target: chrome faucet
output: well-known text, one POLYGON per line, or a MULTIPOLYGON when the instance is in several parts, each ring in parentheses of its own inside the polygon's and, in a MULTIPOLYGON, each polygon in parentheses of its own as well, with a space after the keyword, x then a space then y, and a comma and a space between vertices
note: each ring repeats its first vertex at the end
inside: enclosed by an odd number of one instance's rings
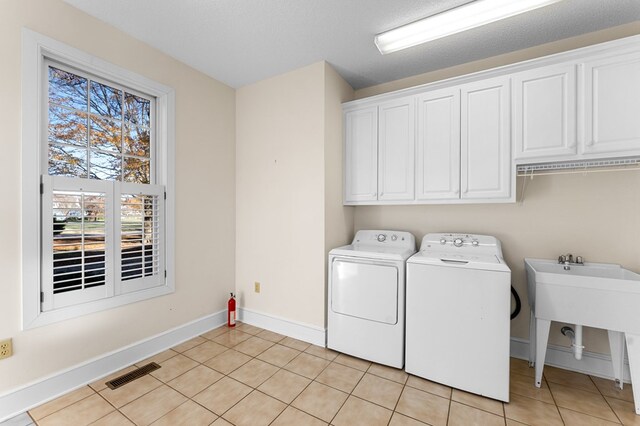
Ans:
POLYGON ((558 258, 558 263, 564 265, 564 270, 570 270, 570 265, 583 265, 584 263, 582 256, 576 256, 575 261, 574 263, 574 258, 572 254, 568 254, 566 255, 560 255, 558 258))

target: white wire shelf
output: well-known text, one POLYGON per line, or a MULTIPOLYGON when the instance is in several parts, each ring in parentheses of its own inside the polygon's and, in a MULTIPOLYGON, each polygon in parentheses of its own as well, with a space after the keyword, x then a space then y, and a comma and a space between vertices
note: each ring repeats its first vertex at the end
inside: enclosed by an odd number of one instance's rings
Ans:
POLYGON ((640 169, 640 157, 632 157, 634 158, 614 159, 590 160, 534 164, 518 165, 517 170, 518 176, 527 176, 532 177, 536 175, 563 174, 613 171, 625 171, 629 170, 640 169))

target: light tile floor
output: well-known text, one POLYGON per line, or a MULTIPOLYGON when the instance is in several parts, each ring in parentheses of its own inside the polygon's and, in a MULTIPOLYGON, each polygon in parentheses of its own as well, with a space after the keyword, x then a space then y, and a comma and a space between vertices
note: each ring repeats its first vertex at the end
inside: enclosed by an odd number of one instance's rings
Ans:
POLYGON ((154 360, 163 367, 117 390, 109 390, 103 382, 133 369, 128 368, 31 410, 29 414, 37 425, 248 425, 252 426, 319 425, 453 425, 606 425, 613 424, 640 425, 640 416, 634 415, 631 385, 626 385, 623 391, 616 390, 612 381, 545 366, 545 379, 541 389, 533 386, 533 371, 524 360, 511 359, 511 402, 507 404, 457 390, 410 375, 402 371, 368 362, 245 324, 240 324, 234 329, 218 328, 138 363, 139 366, 154 360))

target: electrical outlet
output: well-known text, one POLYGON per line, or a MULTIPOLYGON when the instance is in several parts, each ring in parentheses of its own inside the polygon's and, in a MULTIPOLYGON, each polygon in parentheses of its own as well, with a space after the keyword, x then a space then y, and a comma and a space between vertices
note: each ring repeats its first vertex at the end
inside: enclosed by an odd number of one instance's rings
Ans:
POLYGON ((254 282, 254 289, 255 293, 260 293, 260 282, 256 282, 258 281, 254 282))
POLYGON ((8 358, 8 357, 12 356, 12 340, 11 338, 3 340, 0 340, 0 359, 8 358))

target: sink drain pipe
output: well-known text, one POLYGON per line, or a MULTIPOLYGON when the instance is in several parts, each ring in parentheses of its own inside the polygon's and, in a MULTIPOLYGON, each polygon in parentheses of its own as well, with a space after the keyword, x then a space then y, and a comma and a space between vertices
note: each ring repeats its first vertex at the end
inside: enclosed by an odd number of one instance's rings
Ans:
POLYGON ((562 327, 561 332, 564 335, 570 338, 574 354, 575 360, 581 360, 584 347, 582 344, 583 326, 575 324, 575 329, 568 326, 562 327))

